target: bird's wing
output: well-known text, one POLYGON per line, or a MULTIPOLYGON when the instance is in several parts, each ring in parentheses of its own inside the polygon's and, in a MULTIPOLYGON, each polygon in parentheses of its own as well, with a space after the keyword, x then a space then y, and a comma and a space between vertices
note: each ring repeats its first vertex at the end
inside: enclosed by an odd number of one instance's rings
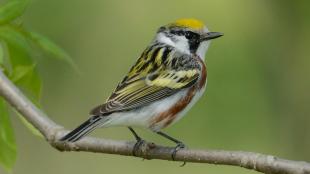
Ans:
POLYGON ((164 63, 158 54, 163 54, 166 48, 162 48, 156 53, 158 58, 151 61, 147 58, 140 58, 128 74, 112 94, 105 104, 96 107, 89 113, 92 115, 107 115, 114 112, 119 112, 138 108, 168 97, 174 94, 182 89, 187 88, 195 84, 199 76, 200 70, 200 65, 192 59, 189 55, 185 56, 186 55, 171 54, 164 63), (154 71, 150 71, 154 66, 158 67, 154 71))

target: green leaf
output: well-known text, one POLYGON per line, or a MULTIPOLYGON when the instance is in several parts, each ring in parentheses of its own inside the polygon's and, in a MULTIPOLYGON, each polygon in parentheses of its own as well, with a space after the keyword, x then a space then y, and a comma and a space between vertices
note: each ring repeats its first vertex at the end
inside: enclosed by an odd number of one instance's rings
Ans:
POLYGON ((57 58, 66 62, 71 66, 78 72, 79 72, 78 68, 74 61, 72 59, 63 49, 58 46, 53 42, 44 36, 40 34, 33 32, 25 32, 27 37, 30 39, 44 51, 53 55, 53 57, 57 58))
POLYGON ((10 76, 9 74, 10 79, 14 81, 19 87, 30 94, 30 98, 34 99, 39 100, 41 95, 41 87, 42 89, 41 81, 38 74, 32 58, 31 57, 31 48, 28 41, 25 37, 20 31, 15 28, 11 27, 0 27, 0 39, 4 40, 7 45, 10 60, 9 61, 12 68, 10 76))
MULTIPOLYGON (((9 61, 11 65, 11 71, 9 74, 9 78, 25 92, 27 93, 29 98, 31 99, 33 103, 37 104, 39 107, 39 101, 41 97, 42 85, 41 80, 36 69, 36 65, 33 61, 31 57, 31 48, 28 41, 23 34, 20 33, 19 30, 13 27, 0 27, 0 38, 6 43, 9 55, 9 61)), ((28 128, 31 132, 35 132, 33 127, 32 129, 26 122, 27 121, 23 121, 28 128)), ((39 133, 35 133, 36 136, 39 133)))
POLYGON ((14 67, 18 65, 31 65, 33 64, 33 60, 31 58, 31 48, 28 41, 27 40, 24 36, 24 35, 20 33, 17 29, 9 26, 2 26, 4 27, 0 27, 0 39, 2 40, 6 43, 10 59, 10 63, 12 67, 14 67))
POLYGON ((15 139, 12 126, 8 115, 8 112, 6 104, 3 98, 0 98, 0 148, 0 163, 7 171, 11 171, 12 168, 15 163, 16 159, 16 146, 15 139))
MULTIPOLYGON (((10 77, 11 81, 16 84, 20 84, 21 83, 25 85, 25 80, 28 79, 28 76, 32 76, 31 75, 35 70, 36 65, 34 64, 31 66, 17 66, 10 77)), ((17 112, 16 112, 24 125, 35 135, 43 138, 42 134, 31 124, 22 116, 17 112)), ((40 93, 41 89, 33 89, 33 92, 38 91, 39 93, 35 95, 36 99, 31 99, 33 103, 34 103, 38 106, 40 106, 39 102, 38 104, 38 99, 40 99, 40 93)), ((33 83, 37 83, 36 85, 32 84, 32 87, 36 87, 41 88, 41 82, 34 82, 33 78, 30 82, 33 83)))
POLYGON ((31 95, 29 96, 32 101, 38 103, 38 102, 40 99, 41 98, 42 86, 41 80, 35 68, 35 65, 24 66, 20 65, 22 66, 18 66, 14 67, 12 72, 11 76, 9 76, 11 80, 29 94, 31 95))
POLYGON ((0 68, 4 66, 4 52, 1 42, 0 45, 0 68))
POLYGON ((9 1, 5 4, 0 7, 0 25, 8 23, 20 16, 22 15, 28 3, 28 0, 12 0, 14 1, 9 1))
POLYGON ((35 65, 34 63, 33 65, 29 66, 16 66, 11 75, 10 78, 12 82, 16 83, 22 80, 30 73, 33 71, 34 71, 35 65))

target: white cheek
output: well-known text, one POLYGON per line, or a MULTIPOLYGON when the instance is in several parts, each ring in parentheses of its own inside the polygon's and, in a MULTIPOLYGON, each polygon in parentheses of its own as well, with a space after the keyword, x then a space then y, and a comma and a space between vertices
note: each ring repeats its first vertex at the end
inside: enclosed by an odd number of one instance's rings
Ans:
POLYGON ((164 35, 166 34, 160 33, 158 33, 155 40, 159 41, 160 43, 164 43, 168 45, 170 45, 174 47, 175 47, 175 43, 168 37, 164 35))
POLYGON ((203 60, 205 60, 205 55, 207 51, 210 44, 210 41, 204 41, 206 42, 202 42, 199 46, 196 52, 197 55, 203 60))
POLYGON ((187 39, 183 36, 178 36, 173 39, 176 39, 172 41, 170 37, 164 36, 166 35, 162 33, 158 33, 160 34, 157 34, 155 41, 156 40, 159 42, 164 43, 173 47, 186 54, 190 54, 189 47, 187 39))
POLYGON ((188 41, 184 36, 178 36, 174 39, 176 39, 175 44, 175 48, 179 50, 179 51, 184 53, 186 54, 190 54, 189 46, 188 41))

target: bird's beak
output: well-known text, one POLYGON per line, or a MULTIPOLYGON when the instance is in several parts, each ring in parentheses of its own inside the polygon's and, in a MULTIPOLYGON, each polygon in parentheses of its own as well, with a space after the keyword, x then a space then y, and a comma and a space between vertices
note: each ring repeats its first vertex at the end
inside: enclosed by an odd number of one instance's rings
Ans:
POLYGON ((223 36, 224 34, 220 32, 207 32, 209 33, 202 34, 200 40, 201 42, 204 41, 210 40, 223 36))

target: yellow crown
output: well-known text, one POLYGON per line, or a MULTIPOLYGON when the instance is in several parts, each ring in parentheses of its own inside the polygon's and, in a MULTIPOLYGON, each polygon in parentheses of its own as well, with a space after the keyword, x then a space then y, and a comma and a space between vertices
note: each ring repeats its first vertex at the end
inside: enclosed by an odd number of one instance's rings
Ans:
POLYGON ((204 28, 205 27, 204 23, 196 19, 180 19, 171 24, 172 26, 183 27, 189 28, 197 30, 200 30, 204 28))

